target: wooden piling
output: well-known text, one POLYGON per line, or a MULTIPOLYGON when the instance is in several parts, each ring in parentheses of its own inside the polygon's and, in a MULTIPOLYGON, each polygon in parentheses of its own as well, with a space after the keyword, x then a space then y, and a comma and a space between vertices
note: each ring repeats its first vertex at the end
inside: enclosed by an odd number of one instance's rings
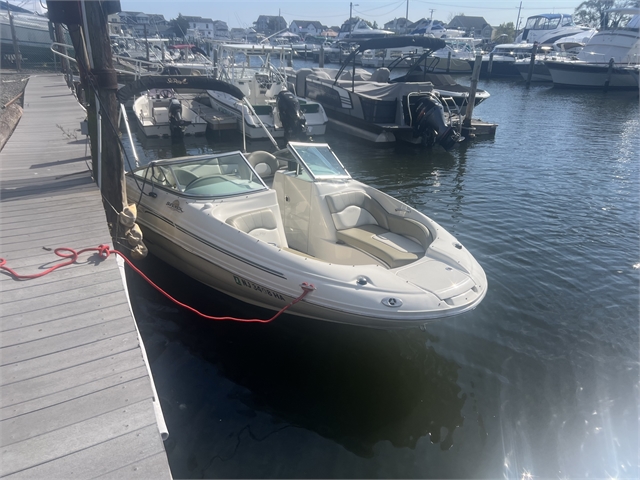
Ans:
POLYGON ((526 83, 527 87, 531 86, 530 85, 533 72, 535 65, 535 60, 538 47, 538 46, 537 42, 533 47, 532 49, 530 61, 527 78, 526 83))
POLYGON ((21 72, 21 54, 19 49, 19 45, 14 25, 13 16, 9 7, 7 9, 8 14, 13 45, 15 61, 16 63, 16 70, 21 72))
POLYGON ((469 99, 467 107, 465 114, 465 118, 463 124, 463 128, 471 128, 471 123, 475 102, 475 98, 476 94, 479 75, 482 62, 482 55, 478 54, 475 59, 473 71, 472 72, 469 99))
POLYGON ((613 57, 609 59, 608 67, 607 78, 604 84, 603 92, 607 92, 613 72, 614 66, 614 59, 613 57))
POLYGON ((451 61, 452 56, 452 52, 450 51, 449 50, 448 54, 446 70, 446 73, 450 73, 451 61))
POLYGON ((325 59, 324 58, 324 47, 325 46, 321 45, 319 55, 319 66, 320 68, 324 68, 325 59))
POLYGON ((491 77, 493 62, 494 53, 492 51, 489 56, 489 61, 487 71, 488 77, 491 77))

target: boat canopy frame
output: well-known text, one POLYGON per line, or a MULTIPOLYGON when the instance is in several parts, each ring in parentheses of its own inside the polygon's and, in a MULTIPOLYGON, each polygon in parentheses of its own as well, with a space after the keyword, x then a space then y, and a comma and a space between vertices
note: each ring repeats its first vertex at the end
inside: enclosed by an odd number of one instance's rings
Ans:
POLYGON ((349 54, 342 63, 334 81, 334 85, 336 85, 340 76, 347 66, 351 63, 353 67, 352 84, 352 90, 354 89, 355 65, 355 59, 357 54, 366 50, 375 49, 382 49, 408 47, 413 46, 418 47, 422 47, 424 51, 423 55, 427 55, 446 46, 446 42, 442 39, 429 37, 413 36, 398 36, 396 37, 388 37, 368 40, 360 43, 358 47, 349 54))
POLYGON ((139 93, 152 89, 169 89, 177 90, 182 89, 205 90, 214 90, 226 93, 240 100, 244 99, 244 95, 240 89, 235 86, 225 82, 208 77, 198 76, 178 76, 156 75, 149 75, 122 87, 118 90, 116 95, 120 103, 124 103, 130 98, 139 93))

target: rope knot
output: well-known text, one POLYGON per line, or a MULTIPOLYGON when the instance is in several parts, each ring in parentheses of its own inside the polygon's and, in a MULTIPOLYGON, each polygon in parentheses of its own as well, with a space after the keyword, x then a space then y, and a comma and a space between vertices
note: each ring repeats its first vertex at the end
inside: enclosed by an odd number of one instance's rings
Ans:
POLYGON ((111 252, 109 246, 104 244, 102 244, 97 247, 99 257, 103 260, 108 258, 111 252))

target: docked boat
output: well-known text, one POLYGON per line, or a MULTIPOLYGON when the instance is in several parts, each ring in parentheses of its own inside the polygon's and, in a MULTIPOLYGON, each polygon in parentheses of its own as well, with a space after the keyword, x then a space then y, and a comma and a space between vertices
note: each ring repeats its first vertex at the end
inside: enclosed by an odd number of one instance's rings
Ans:
POLYGON ((10 68, 15 66, 15 56, 13 40, 10 25, 9 14, 7 8, 11 9, 16 37, 21 56, 21 62, 27 65, 53 63, 53 54, 51 50, 52 41, 48 18, 38 14, 32 13, 27 10, 1 1, 0 18, 0 49, 2 66, 10 68))
POLYGON ((139 126, 146 137, 165 137, 178 138, 193 135, 204 135, 207 128, 207 121, 198 114, 197 107, 191 95, 186 97, 178 93, 182 85, 175 83, 167 83, 167 76, 150 76, 144 76, 144 92, 133 101, 133 110, 139 126))
POLYGON ((351 42, 358 42, 378 38, 394 36, 396 32, 380 29, 374 29, 363 20, 356 18, 352 18, 350 22, 348 21, 344 23, 341 27, 337 37, 339 40, 343 40, 351 42))
POLYGON ((557 41, 565 37, 577 35, 587 35, 592 36, 596 30, 589 27, 575 24, 572 15, 559 13, 551 13, 549 14, 541 14, 528 17, 523 30, 515 39, 515 43, 537 43, 541 45, 552 45, 557 41))
POLYGON ((318 102, 298 97, 288 90, 284 72, 287 56, 292 53, 290 47, 261 45, 227 44, 220 47, 218 67, 220 79, 239 88, 247 98, 248 102, 240 102, 232 95, 219 91, 210 91, 209 94, 212 107, 222 112, 236 116, 240 124, 244 124, 244 130, 247 137, 255 139, 265 138, 269 135, 278 138, 298 138, 325 134, 328 120, 322 105, 318 102), (272 56, 276 56, 277 66, 273 62, 272 56))
POLYGON ((636 8, 610 9, 609 14, 615 14, 627 16, 627 21, 620 22, 614 27, 601 30, 595 34, 575 57, 544 61, 556 87, 604 88, 627 90, 638 90, 637 80, 633 74, 633 67, 640 65, 640 9, 636 8))
POLYGON ((529 60, 534 47, 534 43, 516 43, 512 44, 497 44, 490 53, 482 55, 482 63, 480 73, 480 77, 521 77, 520 71, 516 66, 516 60, 529 60))
MULTIPOLYGON (((260 151, 247 154, 237 151, 153 161, 126 174, 127 197, 139 199, 137 222, 143 231, 145 244, 154 255, 202 283, 250 304, 278 311, 299 297, 304 289, 312 291, 289 309, 288 313, 320 320, 387 329, 417 326, 441 318, 464 313, 476 307, 486 295, 487 280, 483 269, 459 241, 426 215, 378 190, 353 179, 327 144, 290 142, 286 148, 272 153, 260 151)), ((208 85, 243 100, 244 94, 230 84, 208 85)), ((131 86, 128 91, 117 93, 121 101, 131 94, 131 86)))
MULTIPOLYGON (((407 36, 369 40, 361 43, 359 47, 346 58, 339 69, 323 68, 303 69, 290 73, 290 80, 299 95, 318 101, 325 107, 331 123, 343 132, 378 143, 392 143, 399 140, 429 146, 438 144, 447 149, 452 148, 461 138, 451 123, 451 116, 446 116, 444 112, 454 106, 457 113, 464 114, 464 105, 469 99, 469 88, 458 85, 449 75, 434 74, 426 72, 424 62, 431 52, 444 46, 444 40, 427 37, 407 36), (381 68, 372 73, 355 67, 353 57, 361 50, 405 47, 410 46, 422 48, 422 53, 403 77, 390 78, 390 69, 381 68)), ((477 97, 477 103, 488 97, 488 93, 480 91, 477 97)))

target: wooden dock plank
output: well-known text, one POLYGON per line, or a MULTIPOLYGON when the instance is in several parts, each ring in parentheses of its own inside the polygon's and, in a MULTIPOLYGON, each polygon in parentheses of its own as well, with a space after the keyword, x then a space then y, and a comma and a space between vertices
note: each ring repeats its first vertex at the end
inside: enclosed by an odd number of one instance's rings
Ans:
POLYGON ((51 395, 60 394, 74 399, 73 392, 76 388, 82 389, 87 385, 96 383, 108 377, 128 371, 135 368, 145 368, 132 366, 140 357, 140 352, 135 349, 131 349, 103 357, 53 372, 47 375, 3 385, 0 394, 3 407, 7 407, 33 401, 45 401, 46 397, 51 395))
POLYGON ((70 400, 85 397, 90 394, 113 386, 122 384, 131 380, 141 378, 146 378, 147 374, 145 367, 138 367, 122 372, 118 372, 99 379, 58 392, 19 403, 11 405, 3 406, 0 410, 0 420, 4 420, 20 416, 33 411, 44 409, 51 406, 61 404, 70 400))
MULTIPOLYGON (((156 424, 155 418, 152 410, 148 408, 147 401, 141 401, 122 408, 117 409, 92 418, 83 422, 75 424, 15 443, 0 448, 3 461, 0 464, 0 476, 5 476, 81 450, 121 436, 129 432, 156 424)), ((91 461, 114 465, 114 459, 97 457, 91 461)), ((158 434, 157 440, 163 448, 158 434)))
MULTIPOLYGON (((0 475, 27 478, 85 478, 103 475, 123 475, 127 472, 146 478, 172 478, 153 409, 151 380, 141 352, 138 334, 129 306, 120 270, 114 257, 101 261, 87 253, 73 265, 36 280, 16 281, 3 272, 0 276, 0 333, 0 455, 0 475)), ((78 132, 85 115, 59 75, 32 77, 26 87, 24 116, 0 155, 0 256, 21 273, 35 273, 63 261, 50 250, 58 247, 89 248, 111 243, 101 196, 91 176, 86 138, 78 132)))
MULTIPOLYGON (((47 462, 7 476, 8 479, 59 478, 88 479, 113 472, 112 466, 103 462, 95 462, 94 458, 103 458, 107 459, 118 458, 129 468, 140 458, 144 459, 156 455, 164 455, 163 451, 158 453, 156 440, 158 435, 156 426, 151 425, 128 433, 122 436, 47 462)), ((157 472, 141 468, 137 468, 149 479, 157 479, 170 478, 164 471, 157 472)), ((130 476, 122 474, 119 478, 131 478, 130 476)))

